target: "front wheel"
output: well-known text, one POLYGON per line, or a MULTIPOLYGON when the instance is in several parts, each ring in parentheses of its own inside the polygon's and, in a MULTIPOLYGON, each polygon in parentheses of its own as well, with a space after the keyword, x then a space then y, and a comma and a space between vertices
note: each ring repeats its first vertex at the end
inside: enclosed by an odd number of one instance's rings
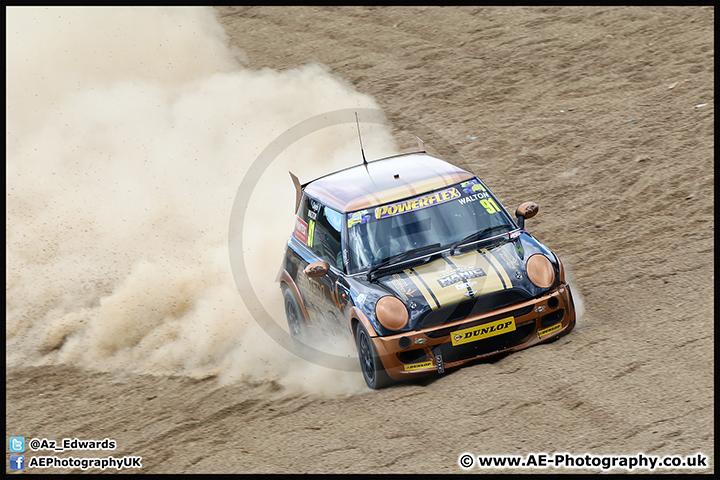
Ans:
POLYGON ((356 342, 359 359, 364 379, 368 387, 372 389, 380 389, 395 383, 388 375, 384 367, 377 354, 369 335, 362 324, 358 323, 356 329, 356 342))

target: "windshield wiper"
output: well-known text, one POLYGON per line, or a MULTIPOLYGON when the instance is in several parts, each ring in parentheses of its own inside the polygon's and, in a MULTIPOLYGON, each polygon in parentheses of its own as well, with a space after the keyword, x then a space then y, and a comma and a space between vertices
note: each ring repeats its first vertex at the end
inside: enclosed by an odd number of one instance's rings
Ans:
POLYGON ((450 248, 450 254, 454 255, 456 249, 461 245, 482 239, 486 235, 492 231, 501 228, 512 228, 512 226, 507 224, 502 224, 500 225, 496 225, 489 227, 477 232, 472 233, 461 240, 453 244, 450 248))
POLYGON ((407 259, 424 251, 440 247, 440 243, 433 244, 420 247, 396 254, 389 257, 372 266, 367 273, 367 281, 373 281, 372 274, 381 268, 407 259))

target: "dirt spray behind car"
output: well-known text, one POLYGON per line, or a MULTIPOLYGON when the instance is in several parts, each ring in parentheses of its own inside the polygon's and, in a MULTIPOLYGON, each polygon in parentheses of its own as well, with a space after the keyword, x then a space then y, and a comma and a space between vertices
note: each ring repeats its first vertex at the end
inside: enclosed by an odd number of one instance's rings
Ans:
MULTIPOLYGON (((318 64, 284 72, 248 69, 244 52, 231 48, 213 9, 121 9, 8 9, 7 87, 6 332, 7 361, 10 366, 63 363, 91 369, 218 377, 221 381, 272 380, 291 386, 302 376, 305 388, 334 392, 352 390, 359 384, 354 376, 346 382, 342 372, 329 371, 304 362, 267 339, 238 295, 227 260, 227 224, 235 190, 257 154, 279 133, 311 116, 340 108, 377 108, 374 101, 318 64)), ((248 239, 249 268, 261 296, 271 309, 276 291, 273 279, 282 249, 268 248, 286 237, 292 223, 283 218, 294 198, 287 170, 301 164, 306 172, 340 168, 331 162, 354 162, 357 151, 355 128, 318 133, 292 149, 281 174, 257 187, 248 239)), ((384 130, 371 143, 376 147, 391 136, 384 130)))

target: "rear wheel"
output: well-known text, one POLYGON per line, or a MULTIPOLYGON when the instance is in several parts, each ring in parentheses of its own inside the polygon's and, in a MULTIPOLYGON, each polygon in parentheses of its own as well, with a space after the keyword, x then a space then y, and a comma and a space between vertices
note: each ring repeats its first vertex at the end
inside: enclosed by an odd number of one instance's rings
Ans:
POLYGON ((307 326, 298 302, 295 296, 289 288, 284 288, 283 293, 284 303, 286 316, 290 333, 294 341, 298 342, 302 342, 302 338, 307 334, 307 326))
POLYGON ((395 383, 388 375, 384 367, 377 354, 369 335, 362 324, 358 323, 356 329, 356 342, 361 369, 367 386, 372 389, 377 389, 385 387, 395 383))

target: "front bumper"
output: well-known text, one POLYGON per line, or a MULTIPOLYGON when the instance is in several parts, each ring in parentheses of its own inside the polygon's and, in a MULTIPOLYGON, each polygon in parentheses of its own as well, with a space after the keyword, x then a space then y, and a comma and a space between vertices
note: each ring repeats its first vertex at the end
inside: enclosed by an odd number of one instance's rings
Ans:
POLYGON ((396 335, 372 338, 376 350, 389 376, 395 380, 401 381, 434 373, 442 373, 445 369, 457 367, 473 360, 518 351, 569 333, 575 326, 576 315, 570 288, 566 283, 541 297, 474 316, 432 327, 396 335), (481 325, 496 323, 513 316, 515 330, 453 346, 450 334, 481 325))

